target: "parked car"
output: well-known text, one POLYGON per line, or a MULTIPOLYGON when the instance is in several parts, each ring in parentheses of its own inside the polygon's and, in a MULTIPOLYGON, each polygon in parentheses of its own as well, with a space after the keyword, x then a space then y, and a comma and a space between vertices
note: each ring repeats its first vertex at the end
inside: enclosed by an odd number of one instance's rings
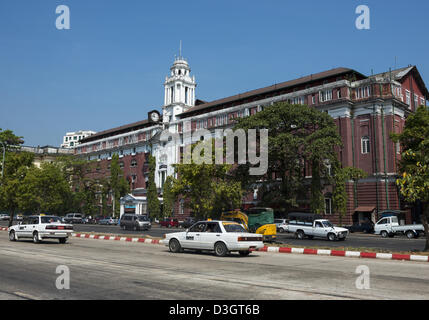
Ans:
POLYGON ((86 216, 84 219, 84 223, 87 224, 94 224, 96 223, 96 219, 94 217, 90 216, 86 216))
POLYGON ((123 214, 120 220, 120 227, 125 230, 130 229, 135 231, 140 230, 150 230, 151 228, 151 223, 149 219, 146 215, 127 214, 123 214))
POLYGON ((189 217, 184 220, 184 221, 179 223, 179 226, 186 229, 189 228, 197 222, 197 220, 196 219, 192 217, 189 217))
POLYGON ((355 223, 350 226, 346 226, 346 227, 351 233, 358 232, 370 233, 374 233, 374 223, 371 221, 367 221, 369 222, 355 223))
POLYGON ((9 240, 14 241, 18 240, 22 238, 32 238, 34 243, 38 243, 45 239, 58 239, 60 243, 65 243, 73 230, 73 226, 69 224, 64 224, 59 217, 53 216, 40 215, 34 216, 25 217, 22 222, 9 228, 9 240))
POLYGON ((314 214, 296 213, 294 214, 289 214, 288 232, 295 233, 295 236, 299 239, 303 239, 307 237, 312 240, 315 237, 322 238, 326 238, 331 241, 340 240, 345 240, 349 233, 347 229, 334 226, 329 220, 323 219, 319 219, 320 215, 314 214))
POLYGON ((401 226, 398 221, 398 218, 395 216, 386 217, 381 219, 375 224, 374 229, 375 234, 380 235, 384 238, 390 237, 394 237, 395 235, 402 234, 406 235, 408 239, 418 238, 419 236, 424 234, 424 226, 421 224, 405 225, 401 226))
POLYGON ((168 227, 166 228, 174 227, 178 228, 179 227, 179 223, 177 219, 169 218, 165 218, 165 219, 160 221, 160 225, 163 227, 168 227))
POLYGON ((287 232, 288 230, 288 219, 275 219, 274 222, 276 225, 277 231, 281 233, 287 232))
POLYGON ((117 219, 115 219, 111 217, 106 217, 108 218, 100 219, 98 222, 98 224, 103 225, 113 225, 117 224, 117 219))
POLYGON ((65 216, 64 221, 67 223, 75 224, 79 224, 83 223, 83 215, 79 213, 70 213, 65 216))
POLYGON ((97 216, 93 219, 95 220, 95 224, 99 224, 99 221, 105 219, 109 217, 106 216, 97 216))
POLYGON ((5 220, 9 220, 10 218, 10 216, 6 214, 0 214, 0 220, 4 221, 5 220))
POLYGON ((250 254, 252 250, 263 248, 263 235, 260 234, 248 233, 241 224, 230 221, 200 221, 184 232, 169 233, 164 235, 164 239, 160 242, 169 247, 169 250, 174 253, 182 252, 183 249, 200 250, 214 251, 215 255, 220 257, 225 256, 230 252, 234 251, 238 251, 242 256, 246 256, 250 254))

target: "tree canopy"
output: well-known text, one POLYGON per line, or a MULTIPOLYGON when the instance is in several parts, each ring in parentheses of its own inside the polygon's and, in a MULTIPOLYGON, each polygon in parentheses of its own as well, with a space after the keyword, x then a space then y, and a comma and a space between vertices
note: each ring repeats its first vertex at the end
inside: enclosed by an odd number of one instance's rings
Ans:
POLYGON ((423 208, 422 221, 425 227, 426 239, 425 251, 429 251, 429 227, 428 223, 429 219, 429 112, 428 108, 424 106, 420 106, 416 111, 407 118, 403 132, 400 134, 391 134, 393 141, 400 142, 403 149, 402 158, 400 162, 400 169, 401 177, 396 181, 401 193, 407 202, 412 203, 420 201, 423 208))
MULTIPOLYGON (((295 105, 284 102, 280 102, 266 107, 261 111, 252 116, 238 119, 234 129, 241 129, 245 130, 263 128, 269 129, 268 146, 269 163, 267 175, 263 178, 262 195, 262 204, 267 205, 276 205, 283 208, 292 208, 297 206, 300 201, 307 202, 316 213, 324 210, 324 203, 322 191, 325 180, 329 178, 328 167, 334 170, 338 165, 336 149, 342 145, 338 130, 332 118, 326 113, 304 105, 295 105), (310 187, 305 180, 310 174, 312 178, 310 187)), ((239 165, 234 171, 235 177, 241 180, 246 188, 250 188, 262 179, 257 176, 252 177, 247 174, 249 165, 239 165)))
MULTIPOLYGON (((222 211, 235 209, 240 207, 243 194, 240 181, 234 180, 230 173, 233 165, 223 164, 215 164, 213 151, 212 156, 212 163, 204 163, 198 164, 192 159, 190 164, 175 164, 175 170, 177 177, 173 184, 173 191, 176 195, 180 195, 187 200, 184 205, 189 208, 195 216, 203 218, 215 218, 220 217, 222 211)), ((192 151, 200 144, 204 143, 214 145, 214 141, 205 141, 192 145, 192 151)))

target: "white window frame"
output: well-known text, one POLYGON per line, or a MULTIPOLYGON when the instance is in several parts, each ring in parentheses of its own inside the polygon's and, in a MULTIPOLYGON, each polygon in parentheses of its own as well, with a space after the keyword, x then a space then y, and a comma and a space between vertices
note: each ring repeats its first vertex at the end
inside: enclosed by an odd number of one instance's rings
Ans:
POLYGON ((361 138, 361 153, 364 154, 369 154, 371 150, 371 146, 370 137, 368 136, 364 136, 362 137, 361 138))
POLYGON ((361 99, 365 98, 370 97, 371 93, 371 87, 369 86, 364 86, 356 89, 356 97, 357 99, 361 99))
POLYGON ((324 91, 320 91, 319 94, 320 98, 318 99, 322 102, 331 101, 333 97, 333 90, 322 90, 324 91))
POLYGON ((406 92, 406 105, 407 103, 410 107, 411 105, 411 94, 409 90, 405 90, 406 92))

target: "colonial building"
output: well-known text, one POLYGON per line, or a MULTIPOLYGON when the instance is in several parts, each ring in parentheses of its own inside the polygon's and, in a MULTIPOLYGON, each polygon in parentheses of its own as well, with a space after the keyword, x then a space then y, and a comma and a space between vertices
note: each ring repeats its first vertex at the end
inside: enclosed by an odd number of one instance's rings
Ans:
MULTIPOLYGON (((186 138, 188 133, 204 128, 210 131, 214 135, 214 130, 233 126, 235 118, 249 116, 276 102, 285 101, 295 104, 304 104, 325 112, 332 116, 336 123, 343 142, 343 148, 337 152, 343 166, 352 166, 363 169, 369 176, 356 184, 348 183, 348 215, 342 222, 351 223, 353 219, 362 219, 365 215, 373 219, 384 210, 404 210, 395 182, 401 153, 400 146, 392 142, 388 135, 393 132, 398 133, 403 129, 406 117, 420 105, 426 105, 429 93, 416 67, 412 66, 370 76, 366 76, 354 70, 346 68, 337 68, 210 102, 195 99, 196 81, 185 58, 179 57, 174 62, 164 83, 164 103, 159 112, 155 110, 149 113, 147 119, 101 132, 81 140, 81 144, 75 148, 75 155, 98 161, 97 171, 91 174, 102 176, 109 174, 109 163, 114 152, 119 155, 121 167, 133 190, 133 194, 126 198, 127 208, 139 207, 139 213, 147 213, 145 204, 148 170, 147 160, 149 152, 156 157, 157 166, 155 180, 160 192, 167 176, 174 174, 173 164, 179 162, 185 146, 193 141, 186 138), (178 136, 172 144, 161 140, 160 134, 164 129, 178 136), (137 207, 130 204, 133 196, 139 204, 137 207)), ((325 196, 326 216, 336 223, 337 217, 332 210, 331 195, 327 189, 325 196)), ((253 190, 243 201, 243 206, 247 207, 257 205, 258 200, 257 190, 253 190)), ((184 207, 182 201, 176 205, 174 214, 181 219, 190 214, 184 207)), ((415 220, 409 211, 407 217, 408 222, 415 220)))

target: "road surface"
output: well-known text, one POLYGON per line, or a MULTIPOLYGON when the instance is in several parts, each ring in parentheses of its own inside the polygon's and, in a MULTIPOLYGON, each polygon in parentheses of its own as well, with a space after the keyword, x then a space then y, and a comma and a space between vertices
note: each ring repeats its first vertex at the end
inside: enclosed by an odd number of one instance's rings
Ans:
POLYGON ((72 238, 66 245, 61 245, 56 241, 47 241, 41 244, 34 244, 30 241, 9 242, 6 232, 0 232, 0 299, 178 299, 182 300, 215 299, 261 299, 265 300, 300 299, 429 299, 429 263, 364 259, 255 252, 248 257, 242 257, 236 254, 221 258, 209 253, 198 254, 194 252, 171 254, 165 246, 137 243, 72 238), (66 265, 70 271, 70 290, 58 290, 55 285, 58 275, 55 269, 60 265, 66 265), (356 267, 366 265, 370 271, 370 290, 356 289, 356 267))

